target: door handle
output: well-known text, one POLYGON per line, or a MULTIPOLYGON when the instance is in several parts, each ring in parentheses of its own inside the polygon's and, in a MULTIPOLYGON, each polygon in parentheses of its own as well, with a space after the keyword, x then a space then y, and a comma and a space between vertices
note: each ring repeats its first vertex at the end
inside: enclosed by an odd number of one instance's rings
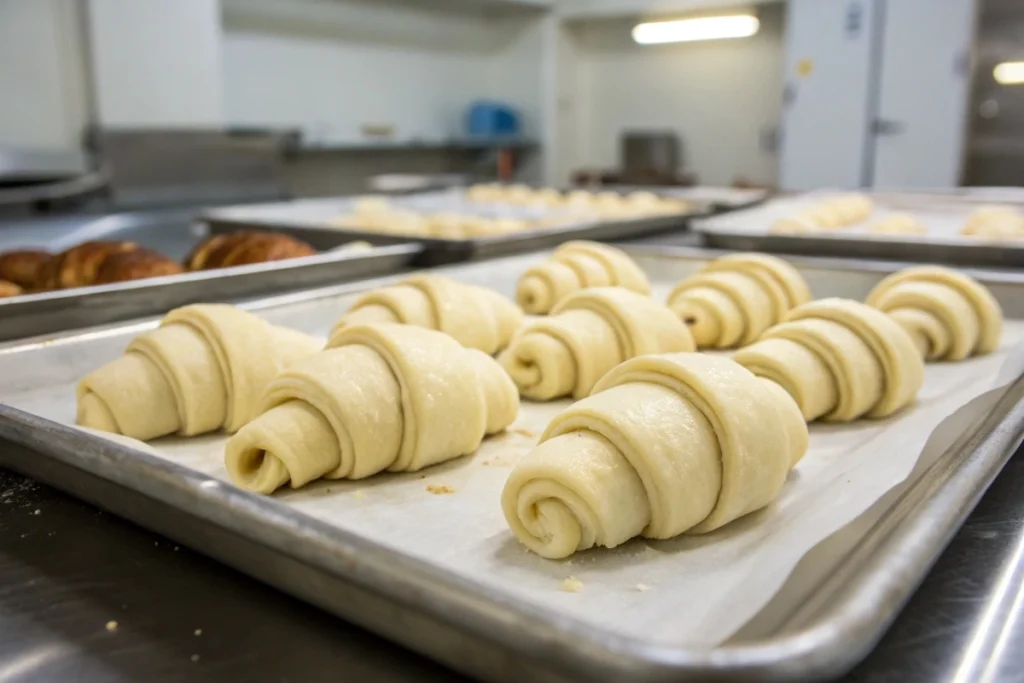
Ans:
POLYGON ((905 130, 905 124, 900 121, 881 119, 874 119, 872 126, 872 131, 875 136, 889 136, 902 134, 905 130))

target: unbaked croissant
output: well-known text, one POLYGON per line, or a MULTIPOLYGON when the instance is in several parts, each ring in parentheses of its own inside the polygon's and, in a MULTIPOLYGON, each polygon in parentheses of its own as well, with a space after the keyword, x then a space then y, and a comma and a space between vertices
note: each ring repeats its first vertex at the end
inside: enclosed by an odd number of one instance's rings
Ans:
POLYGON ((1003 315, 998 303, 987 288, 969 276, 953 270, 936 266, 919 266, 905 269, 886 277, 873 288, 867 298, 866 303, 887 313, 908 332, 922 356, 929 361, 943 360, 958 361, 973 355, 990 353, 998 347, 1002 331, 1003 315))
POLYGON ((508 299, 488 288, 461 283, 445 277, 434 275, 419 275, 397 284, 372 290, 359 297, 349 310, 338 322, 332 332, 332 338, 347 326, 360 323, 395 322, 441 331, 451 336, 466 347, 478 349, 491 355, 506 347, 522 320, 522 312, 508 299))
POLYGON ((186 259, 185 263, 188 270, 200 270, 269 262, 313 255, 317 252, 309 245, 282 233, 251 231, 241 231, 236 233, 214 235, 201 242, 186 259))
POLYGON ((294 489, 320 477, 360 479, 384 471, 413 471, 472 452, 478 449, 484 436, 501 431, 515 420, 519 403, 515 387, 494 359, 477 349, 467 349, 443 333, 406 325, 380 323, 348 326, 335 336, 327 350, 298 362, 271 382, 261 400, 260 414, 227 442, 225 457, 226 468, 236 485, 266 494, 289 483, 294 489))
POLYGON ((563 244, 546 260, 528 269, 519 279, 516 292, 516 302, 529 314, 546 314, 564 297, 575 291, 590 287, 619 286, 643 294, 650 294, 651 286, 645 274, 626 253, 616 248, 595 242, 575 241, 563 244))
POLYGON ((59 254, 50 260, 41 268, 38 285, 40 289, 64 289, 94 285, 99 272, 106 260, 114 255, 139 249, 137 244, 124 241, 89 241, 71 248, 59 254))
POLYGON ((517 332, 509 346, 499 357, 499 361, 515 382, 522 396, 536 400, 549 400, 568 395, 578 398, 588 395, 598 380, 614 367, 627 359, 642 355, 696 350, 688 329, 672 311, 652 298, 618 287, 601 287, 577 291, 562 299, 549 316, 532 320, 517 332))
POLYGON ((769 504, 779 493, 791 468, 802 458, 808 446, 808 429, 792 399, 774 383, 758 378, 727 358, 689 353, 637 357, 617 367, 599 382, 592 395, 570 406, 549 424, 536 448, 517 463, 502 492, 503 514, 516 537, 534 552, 554 560, 594 546, 615 547, 636 536, 663 540, 683 533, 706 533, 769 504))
POLYGON ((769 255, 740 253, 719 258, 711 262, 700 271, 676 285, 668 297, 668 305, 689 326, 698 348, 734 348, 752 343, 770 326, 782 320, 789 310, 810 300, 810 290, 800 273, 784 260, 769 255))
POLYGON ((738 351, 732 358, 755 374, 776 382, 794 398, 806 420, 852 421, 863 416, 878 418, 889 416, 913 402, 923 382, 924 368, 922 359, 910 337, 893 319, 876 309, 852 300, 829 298, 808 303, 791 310, 783 322, 767 330, 757 342, 738 351))
POLYGON ((82 378, 77 387, 77 424, 144 440, 175 433, 190 436, 223 429, 232 433, 257 414, 257 401, 270 380, 294 361, 317 352, 321 347, 320 341, 304 334, 272 325, 244 311, 225 304, 199 304, 172 310, 162 321, 158 328, 133 339, 124 355, 82 378))
POLYGON ((27 249, 10 251, 5 253, 0 253, 0 280, 6 281, 26 290, 30 290, 40 288, 40 274, 43 268, 53 257, 50 253, 41 250, 27 249))
POLYGON ((94 284, 105 284, 178 274, 184 272, 182 266, 175 261, 163 255, 148 249, 136 249, 138 250, 117 253, 106 258, 97 273, 94 284))

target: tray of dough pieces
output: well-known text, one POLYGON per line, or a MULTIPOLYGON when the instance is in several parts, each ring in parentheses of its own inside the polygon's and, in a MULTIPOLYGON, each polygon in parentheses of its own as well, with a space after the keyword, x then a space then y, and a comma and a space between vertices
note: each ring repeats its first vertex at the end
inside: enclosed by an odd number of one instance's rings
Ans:
MULTIPOLYGON (((263 496, 232 486, 224 465, 225 435, 158 439, 145 443, 74 427, 76 381, 121 354, 130 340, 157 327, 156 319, 103 327, 0 349, 0 465, 36 478, 210 555, 239 570, 472 676, 491 681, 615 681, 817 680, 840 674, 870 650, 1021 440, 1024 429, 1024 356, 1024 282, 1010 274, 973 272, 1002 304, 1006 318, 1001 345, 994 352, 955 364, 928 364, 916 403, 888 419, 839 424, 812 424, 808 452, 788 475, 775 502, 710 533, 655 541, 635 538, 615 548, 591 548, 556 562, 528 551, 511 533, 502 514, 501 492, 516 464, 535 447, 547 423, 570 402, 523 403, 509 428, 485 439, 475 453, 414 472, 384 473, 358 480, 326 479, 263 496)), ((282 349, 296 330, 324 339, 358 294, 400 280, 390 277, 248 302, 243 308, 277 327, 282 349)), ((899 264, 795 258, 815 296, 862 297, 899 264)), ((629 248, 661 301, 677 281, 693 274, 719 254, 705 249, 629 248)), ((534 253, 433 271, 511 296, 520 275, 546 255, 534 253)), ((460 423, 475 420, 465 411, 453 411, 460 423)))
MULTIPOLYGON (((396 197, 356 197, 309 199, 290 202, 226 207, 207 212, 202 218, 214 234, 243 229, 265 229, 289 234, 322 249, 359 239, 367 239, 384 234, 422 244, 424 248, 416 263, 422 266, 433 266, 509 255, 550 248, 572 239, 614 241, 685 229, 691 218, 710 215, 714 210, 710 203, 686 202, 686 209, 680 212, 646 214, 625 212, 619 205, 601 214, 535 205, 493 204, 471 200, 461 190, 396 197)), ((526 186, 516 186, 527 192, 540 192, 526 186)), ((586 193, 596 198, 601 193, 586 193)))
POLYGON ((350 243, 339 245, 335 250, 304 257, 210 270, 204 270, 116 283, 42 292, 0 299, 0 344, 17 339, 98 325, 162 313, 175 307, 199 301, 235 301, 395 273, 409 268, 423 248, 418 244, 374 237, 374 245, 350 243))
POLYGON ((756 207, 696 220, 693 226, 705 245, 714 248, 864 259, 883 259, 993 268, 1018 268, 1024 265, 1024 202, 1019 194, 1008 192, 881 192, 852 195, 833 191, 822 191, 805 194, 775 197, 756 207), (868 198, 868 204, 843 215, 843 209, 836 210, 836 204, 850 197, 868 198))

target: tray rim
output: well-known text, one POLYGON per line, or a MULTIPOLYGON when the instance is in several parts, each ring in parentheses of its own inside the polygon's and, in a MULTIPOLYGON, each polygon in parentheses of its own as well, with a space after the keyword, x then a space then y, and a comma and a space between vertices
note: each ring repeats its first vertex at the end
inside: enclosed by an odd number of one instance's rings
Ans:
MULTIPOLYGON (((161 458, 0 404, 0 436, 77 469, 140 492, 269 548, 349 581, 472 637, 511 645, 517 654, 542 658, 553 670, 619 673, 623 680, 705 680, 757 675, 760 680, 807 679, 838 673, 853 665, 880 636, 1020 441, 1024 430, 1024 377, 1002 390, 998 407, 951 445, 927 471, 945 469, 945 479, 936 482, 926 475, 911 484, 903 496, 905 515, 894 528, 873 528, 865 538, 878 540, 861 571, 846 579, 848 588, 864 582, 876 600, 846 598, 825 608, 815 620, 790 634, 752 643, 725 645, 708 650, 664 646, 610 633, 570 618, 554 619, 537 608, 489 595, 486 587, 314 519, 270 498, 253 494, 161 458), (892 549, 899 571, 883 572, 877 567, 888 549, 892 549), (924 518, 926 511, 948 524, 909 524, 908 520, 924 518), (315 538, 336 546, 311 550, 301 544, 315 538), (926 553, 924 565, 911 566, 921 553, 926 553)), ((360 289, 367 283, 359 282, 253 302, 256 310, 360 289)), ((116 324, 104 334, 115 334, 152 323, 116 324)), ((30 350, 37 344, 25 343, 2 353, 30 350)), ((80 332, 68 336, 90 336, 80 332)))

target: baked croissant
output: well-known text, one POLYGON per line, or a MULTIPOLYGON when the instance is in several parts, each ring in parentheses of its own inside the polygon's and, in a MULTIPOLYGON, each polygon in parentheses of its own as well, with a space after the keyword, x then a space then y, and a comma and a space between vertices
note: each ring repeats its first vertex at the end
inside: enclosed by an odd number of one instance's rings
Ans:
POLYGON ((382 471, 413 471, 478 450, 484 436, 499 432, 515 420, 519 403, 515 387, 493 358, 478 350, 464 348, 449 336, 436 331, 400 324, 380 323, 345 327, 324 351, 295 364, 271 382, 260 403, 261 413, 228 441, 225 454, 226 468, 236 485, 266 494, 289 483, 294 489, 320 477, 361 479, 382 471))
POLYGON ((769 255, 741 253, 722 257, 711 262, 700 271, 676 285, 668 297, 668 305, 689 327, 698 348, 734 348, 752 343, 770 326, 781 321, 789 310, 811 300, 810 290, 800 273, 784 260, 769 255))
POLYGON ((863 416, 878 418, 889 416, 913 402, 923 382, 924 368, 922 359, 910 337, 892 318, 869 306, 852 300, 830 298, 804 304, 790 311, 783 322, 767 330, 757 342, 738 351, 732 358, 755 374, 778 383, 795 399, 806 420, 852 421, 863 416))
POLYGON ((0 279, 27 290, 39 288, 39 278, 41 270, 53 257, 50 253, 40 250, 16 250, 0 254, 0 279))
POLYGON ((4 280, 0 280, 0 298, 7 298, 21 295, 25 292, 18 284, 4 280))
POLYGON ((453 337, 464 346, 481 350, 491 355, 506 347, 522 320, 522 312, 508 299, 488 288, 460 283, 445 277, 433 275, 419 275, 397 284, 372 290, 362 295, 338 322, 332 332, 332 338, 350 325, 362 323, 395 322, 441 331, 453 337))
POLYGON ((185 271, 176 261, 149 249, 136 249, 138 250, 116 253, 106 258, 97 273, 94 284, 107 284, 163 276, 179 274, 185 271))
POLYGON ((499 361, 516 384, 522 396, 536 400, 549 400, 571 394, 575 399, 587 396, 601 377, 614 367, 627 359, 642 355, 696 350, 688 329, 670 309, 651 298, 619 287, 601 287, 580 290, 561 300, 549 316, 532 320, 517 332, 509 346, 499 357, 499 361))
POLYGON ((779 493, 791 468, 802 458, 808 446, 808 429, 792 399, 774 383, 758 378, 727 358, 689 353, 637 357, 617 367, 599 382, 592 395, 570 406, 550 423, 536 448, 517 463, 502 492, 503 514, 516 537, 534 552, 553 560, 593 546, 614 547, 636 536, 665 540, 685 532, 706 533, 769 504, 779 493))
POLYGON ((173 433, 189 436, 223 429, 233 433, 257 414, 257 400, 270 380, 295 360, 318 352, 321 342, 304 334, 272 325, 244 311, 225 304, 199 304, 172 310, 161 322, 159 327, 136 338, 129 344, 124 355, 87 375, 77 385, 77 424, 146 441, 173 433))
POLYGON ((516 292, 516 302, 529 314, 546 314, 564 297, 575 291, 591 287, 618 286, 643 294, 650 294, 651 286, 645 274, 626 253, 616 248, 595 242, 573 241, 564 244, 556 249, 549 259, 528 269, 519 279, 516 292))
POLYGON ((139 248, 135 243, 123 241, 89 241, 68 249, 48 261, 40 270, 38 285, 40 289, 64 289, 94 285, 99 272, 107 259, 116 254, 133 251, 139 248))
POLYGON ((237 233, 213 235, 203 241, 186 257, 185 264, 189 270, 198 270, 220 268, 281 260, 313 255, 317 252, 309 245, 282 233, 250 231, 241 231, 237 233))
POLYGON ((969 356, 990 353, 998 347, 1002 331, 1003 315, 998 303, 986 287, 967 275, 949 269, 936 266, 919 266, 905 269, 887 277, 877 284, 868 295, 866 303, 887 313, 908 333, 921 354, 928 361, 960 361, 969 356))

